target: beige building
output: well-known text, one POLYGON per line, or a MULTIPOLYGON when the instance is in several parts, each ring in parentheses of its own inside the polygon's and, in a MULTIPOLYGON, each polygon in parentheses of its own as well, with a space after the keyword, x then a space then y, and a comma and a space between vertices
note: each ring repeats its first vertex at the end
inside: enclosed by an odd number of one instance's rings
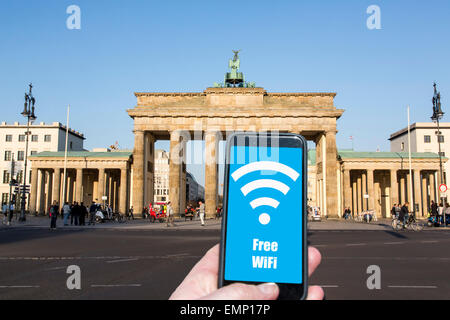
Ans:
POLYGON ((154 203, 169 202, 169 155, 166 151, 162 150, 155 150, 155 159, 154 170, 155 174, 154 179, 154 203))
MULTIPOLYGON (((12 178, 17 179, 19 183, 23 183, 23 171, 25 167, 25 162, 26 136, 25 134, 27 126, 17 122, 12 124, 2 122, 0 125, 0 169, 2 173, 2 178, 0 185, 0 193, 2 196, 2 202, 8 202, 9 198, 9 183, 12 178), (15 160, 15 171, 12 175, 10 169, 12 159, 15 160)), ((42 122, 37 124, 31 124, 28 148, 28 156, 34 155, 40 152, 56 152, 65 150, 65 145, 66 127, 58 122, 47 124, 42 122)), ((68 151, 82 151, 85 138, 83 134, 69 128, 68 145, 68 151)), ((32 180, 31 169, 31 161, 27 162, 27 184, 30 184, 32 180)))
MULTIPOLYGON (((338 184, 338 216, 342 217, 344 208, 349 207, 354 214, 374 209, 378 217, 390 217, 390 211, 393 205, 399 203, 403 204, 407 201, 411 204, 415 204, 415 209, 418 217, 423 217, 427 215, 432 200, 438 201, 438 191, 437 178, 439 170, 439 156, 434 153, 412 153, 412 178, 409 172, 409 166, 408 153, 402 152, 357 152, 346 150, 338 151, 338 170, 337 174, 338 184)), ((310 205, 323 207, 323 200, 320 185, 316 184, 316 188, 311 188, 315 179, 315 158, 316 150, 310 150, 309 155, 309 170, 308 197, 310 201, 310 205)), ((444 157, 444 163, 448 160, 444 157)))
POLYGON ((48 213, 49 206, 54 201, 61 203, 65 200, 71 203, 75 201, 87 205, 93 202, 110 204, 114 211, 124 213, 128 212, 131 195, 130 188, 132 153, 120 151, 108 152, 96 152, 81 151, 77 152, 68 152, 65 195, 63 193, 65 158, 65 152, 42 152, 30 157, 32 165, 30 204, 30 213, 48 213))
MULTIPOLYGON (((427 123, 423 122, 421 123, 416 123, 412 124, 410 129, 411 135, 411 152, 427 152, 438 153, 439 149, 437 129, 436 123, 430 122, 427 123)), ((391 148, 391 152, 408 152, 408 129, 407 127, 394 133, 390 136, 391 148)), ((440 133, 439 138, 441 146, 441 153, 443 157, 450 156, 450 123, 440 123, 440 133)), ((450 163, 446 162, 443 168, 444 170, 444 182, 447 181, 446 174, 449 170, 450 163)))

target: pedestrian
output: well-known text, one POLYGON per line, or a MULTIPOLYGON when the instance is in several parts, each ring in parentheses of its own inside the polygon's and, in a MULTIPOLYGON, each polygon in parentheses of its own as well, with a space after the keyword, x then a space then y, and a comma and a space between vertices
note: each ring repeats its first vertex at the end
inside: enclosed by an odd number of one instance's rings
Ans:
POLYGON ((445 227, 447 225, 446 216, 447 218, 450 214, 450 207, 448 203, 446 203, 446 207, 444 213, 444 217, 443 215, 442 220, 445 227))
POLYGON ((92 203, 89 209, 89 221, 88 225, 95 225, 95 217, 97 210, 97 206, 94 201, 92 203))
POLYGON ((1 223, 6 224, 7 220, 8 208, 8 206, 6 202, 3 202, 2 207, 2 212, 4 216, 3 221, 3 222, 1 223))
POLYGON ((199 203, 199 214, 201 222, 201 225, 204 226, 205 224, 205 204, 201 201, 197 202, 199 203))
POLYGON ((433 216, 437 216, 438 214, 438 207, 437 203, 434 202, 434 200, 431 201, 430 211, 430 215, 433 216))
POLYGON ((131 217, 131 220, 134 220, 133 210, 134 212, 134 210, 132 205, 129 211, 129 220, 131 217))
POLYGON ((146 219, 147 217, 147 207, 143 207, 142 210, 142 219, 146 219))
POLYGON ((394 204, 391 210, 391 215, 392 217, 396 217, 396 212, 397 204, 394 203, 394 204))
POLYGON ((400 212, 398 219, 404 223, 405 224, 406 224, 409 216, 409 204, 410 203, 406 202, 401 209, 400 212))
POLYGON ((166 217, 167 227, 172 226, 174 226, 173 217, 173 209, 171 205, 171 202, 169 201, 167 206, 167 210, 166 214, 167 218, 166 217))
POLYGON ((74 225, 76 226, 80 225, 81 208, 78 204, 78 202, 75 202, 71 210, 73 218, 74 225))
POLYGON ((51 219, 50 228, 51 230, 55 230, 56 228, 56 223, 59 212, 59 208, 58 203, 57 201, 53 201, 53 205, 50 208, 49 213, 50 221, 51 219))
POLYGON ((15 206, 13 202, 11 202, 9 206, 9 214, 7 224, 8 226, 11 225, 12 220, 15 209, 15 206))
POLYGON ((68 226, 68 220, 69 216, 71 213, 71 208, 68 202, 65 202, 65 203, 62 209, 63 218, 63 222, 64 226, 68 226))
POLYGON ((113 213, 112 208, 109 204, 106 209, 108 218, 108 220, 112 220, 113 213))
POLYGON ((88 213, 87 209, 83 202, 81 202, 80 209, 80 226, 84 226, 85 224, 85 220, 86 216, 88 213))

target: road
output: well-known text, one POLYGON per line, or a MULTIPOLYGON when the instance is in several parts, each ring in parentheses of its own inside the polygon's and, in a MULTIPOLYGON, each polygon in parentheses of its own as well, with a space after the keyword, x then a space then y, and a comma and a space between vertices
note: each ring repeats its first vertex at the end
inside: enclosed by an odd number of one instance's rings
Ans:
MULTIPOLYGON (((0 230, 0 299, 167 299, 191 268, 207 250, 219 241, 220 235, 219 230, 62 230, 52 231, 40 228, 16 228, 0 230), (69 276, 66 272, 68 265, 78 265, 81 269, 81 290, 67 290, 66 281, 69 276)), ((450 233, 443 231, 432 231, 396 233, 388 231, 336 230, 331 231, 315 230, 309 232, 309 242, 321 251, 323 256, 322 264, 311 279, 311 284, 323 285, 328 300, 341 299, 450 299, 450 249, 450 233), (368 276, 367 269, 370 265, 378 265, 381 271, 381 290, 369 290, 366 284, 368 276)))

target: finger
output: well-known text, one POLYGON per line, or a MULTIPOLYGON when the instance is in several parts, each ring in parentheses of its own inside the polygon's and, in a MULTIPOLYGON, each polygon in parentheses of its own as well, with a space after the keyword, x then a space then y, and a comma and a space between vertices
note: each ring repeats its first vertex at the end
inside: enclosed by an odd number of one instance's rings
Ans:
POLYGON ((320 253, 317 249, 313 247, 309 247, 308 250, 308 272, 309 276, 311 276, 319 265, 321 261, 321 255, 320 253))
POLYGON ((324 292, 322 288, 319 286, 310 286, 308 289, 307 301, 308 300, 323 300, 324 296, 324 292))
POLYGON ((219 245, 216 245, 208 251, 205 255, 192 269, 183 281, 171 295, 170 300, 186 299, 185 293, 189 292, 190 299, 198 299, 202 297, 206 294, 217 290, 218 267, 219 253, 219 245))
POLYGON ((208 251, 203 257, 193 268, 190 273, 196 273, 200 271, 198 270, 204 271, 202 272, 206 271, 214 273, 218 273, 219 265, 219 260, 220 248, 219 244, 217 244, 208 251))
POLYGON ((277 285, 273 283, 267 283, 255 286, 256 285, 248 285, 240 283, 235 283, 222 288, 203 298, 203 299, 208 300, 276 300, 279 294, 279 289, 277 285))

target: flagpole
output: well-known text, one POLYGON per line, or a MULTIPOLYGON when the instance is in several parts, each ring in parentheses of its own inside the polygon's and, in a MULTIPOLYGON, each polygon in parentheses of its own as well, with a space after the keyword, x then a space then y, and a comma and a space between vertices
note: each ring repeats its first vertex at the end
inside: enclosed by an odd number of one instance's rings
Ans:
POLYGON ((60 204, 62 208, 62 206, 66 201, 66 188, 67 168, 67 163, 68 143, 69 123, 70 109, 70 105, 69 103, 67 110, 66 132, 65 147, 64 163, 64 167, 63 190, 63 202, 64 203, 60 204))
POLYGON ((411 204, 413 207, 415 213, 415 208, 413 198, 412 189, 413 185, 412 180, 412 168, 411 151, 411 147, 410 120, 410 106, 407 107, 408 123, 408 150, 409 156, 408 154, 409 160, 409 178, 410 176, 409 183, 409 187, 410 201, 413 203, 411 204))

